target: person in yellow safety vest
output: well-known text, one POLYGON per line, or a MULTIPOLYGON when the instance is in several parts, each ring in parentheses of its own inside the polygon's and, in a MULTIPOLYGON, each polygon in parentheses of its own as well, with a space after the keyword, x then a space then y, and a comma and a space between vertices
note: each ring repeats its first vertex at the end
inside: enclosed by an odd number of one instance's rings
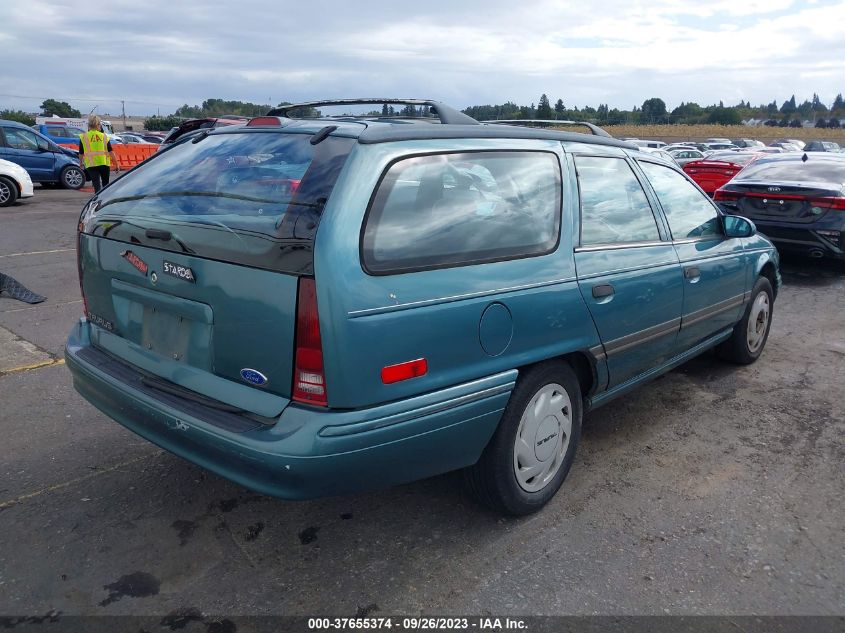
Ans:
POLYGON ((92 182, 95 192, 99 192, 103 187, 109 183, 110 169, 112 164, 120 173, 120 167, 107 135, 101 129, 101 121, 98 115, 93 114, 88 116, 88 131, 80 135, 79 150, 80 165, 87 171, 92 182))

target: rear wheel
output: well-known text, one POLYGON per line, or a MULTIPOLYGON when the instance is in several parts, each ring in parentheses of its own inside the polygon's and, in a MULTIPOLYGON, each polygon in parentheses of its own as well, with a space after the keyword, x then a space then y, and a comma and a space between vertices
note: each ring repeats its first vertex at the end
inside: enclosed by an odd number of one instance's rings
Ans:
POLYGON ((509 401, 497 430, 478 463, 466 471, 470 488, 481 502, 497 511, 516 516, 529 514, 542 508, 557 492, 571 468, 581 431, 582 403, 578 380, 569 365, 563 362, 548 362, 531 368, 522 375, 509 401))
POLYGON ((85 181, 85 175, 81 168, 74 166, 66 166, 61 173, 60 180, 63 187, 76 190, 82 187, 85 181))
POLYGON ((750 364, 756 361, 762 353, 768 337, 773 313, 773 291, 770 281, 764 277, 759 277, 752 290, 751 299, 741 320, 735 325, 734 330, 730 338, 718 346, 717 351, 722 358, 740 364, 750 364))
POLYGON ((14 204, 18 197, 18 192, 15 183, 8 178, 0 176, 0 207, 7 207, 14 204))

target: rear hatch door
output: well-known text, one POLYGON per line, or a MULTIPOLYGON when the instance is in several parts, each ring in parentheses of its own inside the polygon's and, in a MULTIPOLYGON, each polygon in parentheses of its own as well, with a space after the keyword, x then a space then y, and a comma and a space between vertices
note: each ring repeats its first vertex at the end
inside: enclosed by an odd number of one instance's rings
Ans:
POLYGON ((276 417, 288 403, 291 391, 298 277, 313 274, 313 244, 322 209, 352 144, 352 139, 330 137, 315 146, 309 143, 310 135, 246 129, 239 133, 219 132, 199 141, 180 144, 150 160, 102 192, 86 206, 81 220, 80 263, 83 291, 94 345, 168 383, 262 416, 276 417))

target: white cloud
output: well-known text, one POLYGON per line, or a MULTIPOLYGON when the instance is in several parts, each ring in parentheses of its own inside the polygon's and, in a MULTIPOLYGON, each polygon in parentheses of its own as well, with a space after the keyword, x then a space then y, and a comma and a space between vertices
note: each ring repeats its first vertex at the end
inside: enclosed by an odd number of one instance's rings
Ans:
POLYGON ((542 91, 571 105, 607 103, 626 108, 657 95, 671 104, 691 100, 701 103, 784 100, 794 93, 800 101, 816 92, 827 102, 845 89, 845 3, 837 1, 737 0, 607 0, 590 4, 544 0, 522 6, 506 0, 430 0, 415 6, 394 2, 374 8, 327 0, 302 3, 249 0, 236 5, 219 0, 169 2, 116 0, 91 10, 74 2, 6 0, 0 32, 0 51, 8 93, 38 97, 29 101, 0 96, 0 106, 35 108, 43 97, 101 99, 113 105, 123 98, 138 111, 201 101, 208 96, 266 102, 269 94, 274 101, 373 94, 443 98, 458 106, 511 100, 521 103, 536 102, 542 91))

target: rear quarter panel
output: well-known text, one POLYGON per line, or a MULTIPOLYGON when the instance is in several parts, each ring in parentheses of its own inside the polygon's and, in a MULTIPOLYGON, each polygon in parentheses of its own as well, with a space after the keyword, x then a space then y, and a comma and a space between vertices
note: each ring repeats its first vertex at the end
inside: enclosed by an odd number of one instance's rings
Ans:
POLYGON ((561 144, 549 141, 498 140, 426 141, 357 145, 325 210, 315 243, 315 273, 330 407, 356 408, 395 400, 457 384, 576 350, 586 350, 600 342, 577 286, 573 257, 572 184, 564 163, 562 173, 564 210, 559 246, 549 255, 500 262, 375 277, 364 272, 359 255, 359 238, 368 203, 381 174, 392 160, 405 155, 440 152, 507 149, 552 151, 563 164, 561 144), (492 303, 502 303, 510 317, 512 332, 508 347, 497 356, 490 356, 481 346, 479 328, 482 314, 492 303), (382 367, 420 358, 428 360, 427 375, 388 385, 382 384, 380 374, 382 367))

